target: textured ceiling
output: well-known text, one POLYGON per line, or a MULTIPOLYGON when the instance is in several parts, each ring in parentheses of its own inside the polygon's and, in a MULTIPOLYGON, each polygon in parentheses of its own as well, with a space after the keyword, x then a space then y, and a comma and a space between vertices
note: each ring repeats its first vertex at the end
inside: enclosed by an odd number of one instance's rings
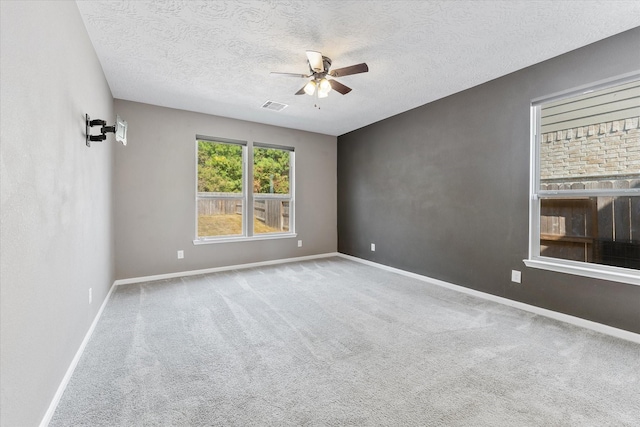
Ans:
POLYGON ((166 1, 81 1, 77 3, 114 97, 122 99, 334 135, 342 134, 640 25, 640 1, 484 0, 468 1, 166 1), (354 90, 346 96, 332 91, 327 99, 318 99, 305 95, 293 95, 307 82, 300 78, 269 76, 270 71, 308 73, 305 50, 317 50, 332 59, 334 69, 362 62, 369 64, 369 73, 343 77, 338 80, 354 90), (268 100, 289 104, 280 112, 260 108, 268 100))

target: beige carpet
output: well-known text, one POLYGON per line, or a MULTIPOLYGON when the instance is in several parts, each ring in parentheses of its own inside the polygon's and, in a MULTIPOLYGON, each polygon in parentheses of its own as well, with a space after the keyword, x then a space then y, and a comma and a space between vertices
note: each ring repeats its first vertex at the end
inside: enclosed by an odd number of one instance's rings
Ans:
POLYGON ((639 426, 640 417, 640 346, 340 258, 320 260, 122 286, 114 292, 56 411, 50 426, 343 426, 639 426))

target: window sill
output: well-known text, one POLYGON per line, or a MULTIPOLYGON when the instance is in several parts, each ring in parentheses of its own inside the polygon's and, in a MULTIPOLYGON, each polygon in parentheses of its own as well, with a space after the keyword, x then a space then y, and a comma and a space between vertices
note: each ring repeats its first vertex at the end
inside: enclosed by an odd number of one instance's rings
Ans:
POLYGON ((559 262, 552 259, 525 259, 523 261, 527 267, 535 268, 569 274, 630 284, 636 285, 640 285, 640 271, 636 272, 635 270, 601 265, 597 264, 590 264, 568 261, 559 262))
POLYGON ((268 234, 257 236, 245 237, 247 236, 221 237, 217 238, 199 239, 193 240, 193 244, 196 245, 221 244, 219 243, 245 242, 249 241, 272 240, 293 238, 297 237, 297 233, 274 233, 272 234, 268 234))

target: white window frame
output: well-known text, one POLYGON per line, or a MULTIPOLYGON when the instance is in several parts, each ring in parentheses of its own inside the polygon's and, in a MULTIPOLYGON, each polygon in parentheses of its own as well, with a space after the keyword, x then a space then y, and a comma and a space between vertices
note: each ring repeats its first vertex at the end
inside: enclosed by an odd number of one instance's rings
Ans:
POLYGON ((252 144, 251 157, 251 182, 253 182, 253 156, 254 148, 273 149, 285 151, 289 151, 289 194, 263 194, 251 192, 251 202, 252 210, 251 227, 254 224, 253 219, 253 207, 255 199, 276 199, 289 201, 289 231, 269 233, 263 233, 253 236, 260 238, 276 238, 284 236, 287 237, 295 237, 295 175, 295 151, 294 147, 289 147, 256 142, 252 144))
POLYGON ((614 78, 583 86, 544 97, 534 99, 531 103, 530 166, 529 223, 529 250, 528 259, 522 260, 527 267, 535 268, 576 275, 636 285, 640 285, 640 270, 548 257, 540 255, 540 200, 544 198, 551 199, 555 198, 560 199, 570 196, 579 196, 592 197, 605 195, 610 196, 622 196, 627 195, 640 196, 640 189, 582 190, 540 190, 540 113, 541 105, 549 102, 582 94, 601 89, 626 83, 640 78, 640 70, 614 78))
POLYGON ((298 235, 295 231, 295 165, 294 161, 295 152, 293 147, 287 147, 274 144, 255 143, 251 141, 244 141, 212 137, 196 134, 195 143, 195 236, 192 244, 199 245, 275 239, 294 238, 298 235), (242 146, 243 159, 242 164, 242 194, 237 196, 214 196, 218 198, 242 199, 243 203, 242 212, 242 235, 230 235, 198 237, 198 141, 206 141, 214 143, 220 143, 233 144, 242 146), (254 207, 253 178, 253 152, 254 146, 258 148, 271 148, 290 151, 290 167, 289 171, 290 195, 286 195, 286 199, 290 199, 289 216, 290 214, 289 231, 254 235, 253 218, 254 207))

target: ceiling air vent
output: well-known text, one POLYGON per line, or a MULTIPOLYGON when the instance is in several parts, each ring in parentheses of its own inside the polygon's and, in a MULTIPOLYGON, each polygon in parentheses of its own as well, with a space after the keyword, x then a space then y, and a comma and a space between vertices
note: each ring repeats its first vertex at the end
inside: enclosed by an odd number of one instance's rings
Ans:
POLYGON ((274 111, 281 111, 289 105, 281 103, 280 103, 272 101, 267 101, 262 105, 262 109, 263 108, 274 111))

